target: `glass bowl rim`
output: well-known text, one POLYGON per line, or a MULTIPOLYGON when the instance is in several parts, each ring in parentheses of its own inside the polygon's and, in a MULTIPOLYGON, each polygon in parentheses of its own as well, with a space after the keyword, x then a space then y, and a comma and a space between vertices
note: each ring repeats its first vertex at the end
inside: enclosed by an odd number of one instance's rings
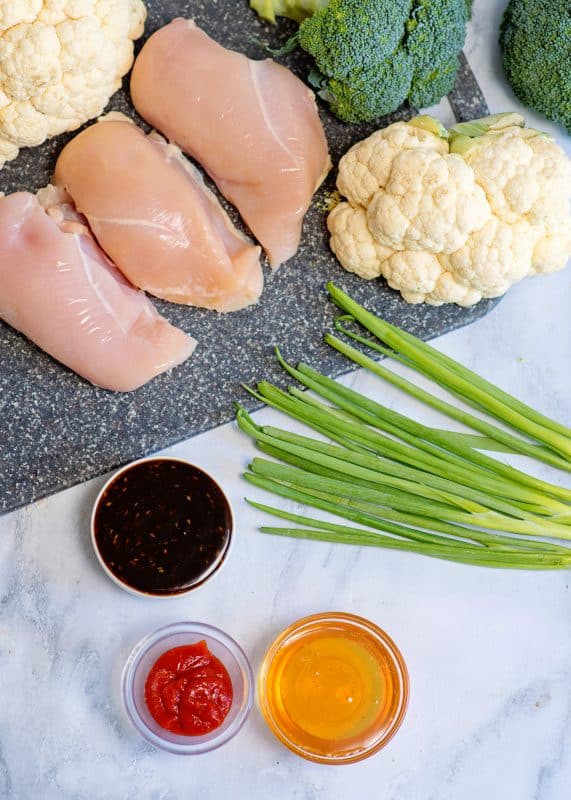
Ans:
POLYGON ((358 762, 374 754, 386 746, 398 731, 407 713, 410 690, 410 680, 406 663, 400 650, 392 638, 380 627, 366 618, 355 614, 344 612, 322 612, 303 617, 295 621, 283 630, 271 643, 264 654, 258 677, 258 696, 261 711, 266 723, 272 732, 281 743, 297 755, 316 763, 335 765, 340 765, 358 762), (400 704, 385 733, 378 740, 356 753, 336 756, 318 754, 299 745, 285 734, 272 713, 266 699, 265 686, 269 667, 278 652, 294 637, 302 633, 304 628, 310 628, 315 622, 341 622, 352 627, 363 629, 384 649, 396 668, 399 678, 400 704))
POLYGON ((206 585, 214 576, 218 574, 226 562, 233 546, 235 529, 235 519, 233 506, 228 496, 216 478, 204 468, 186 459, 177 456, 159 455, 152 455, 139 458, 124 465, 113 472, 98 492, 92 507, 90 518, 90 539, 97 560, 104 573, 119 587, 130 594, 147 599, 165 601, 181 598, 206 585), (225 500, 230 514, 230 528, 227 545, 215 568, 203 578, 183 591, 172 593, 154 593, 141 590, 120 579, 108 566, 100 553, 95 534, 95 518, 103 495, 110 485, 122 474, 132 468, 150 461, 175 461, 197 469, 205 475, 217 486, 225 500))
POLYGON ((132 649, 124 665, 121 677, 121 693, 124 709, 133 726, 145 740, 162 750, 179 755, 191 755, 209 752, 223 745, 235 736, 243 726, 251 712, 254 700, 254 676, 249 660, 241 646, 228 634, 222 630, 206 623, 187 621, 180 621, 163 626, 141 638, 132 649), (193 742, 191 736, 188 743, 171 742, 150 730, 138 712, 135 703, 133 689, 135 676, 143 658, 154 645, 166 640, 176 634, 203 635, 217 641, 228 650, 240 669, 244 683, 244 699, 241 707, 233 721, 225 728, 223 722, 219 729, 220 733, 207 741, 193 742))

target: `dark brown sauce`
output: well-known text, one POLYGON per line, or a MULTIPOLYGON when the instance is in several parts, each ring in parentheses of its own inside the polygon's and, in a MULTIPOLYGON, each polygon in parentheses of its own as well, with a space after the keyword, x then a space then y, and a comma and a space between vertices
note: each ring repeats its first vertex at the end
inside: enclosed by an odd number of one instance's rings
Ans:
POLYGON ((201 583, 222 563, 229 545, 232 529, 232 516, 228 502, 218 484, 200 469, 184 462, 167 459, 154 459, 133 466, 118 475, 110 484, 100 498, 94 517, 94 534, 96 546, 106 566, 119 580, 144 593, 156 595, 179 594, 201 583))

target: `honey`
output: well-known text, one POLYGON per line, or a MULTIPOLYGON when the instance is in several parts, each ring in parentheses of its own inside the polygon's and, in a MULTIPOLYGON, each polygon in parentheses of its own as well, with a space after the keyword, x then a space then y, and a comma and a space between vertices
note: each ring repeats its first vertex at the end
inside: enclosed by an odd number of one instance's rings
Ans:
POLYGON ((398 728, 405 712, 408 692, 408 678, 402 657, 388 636, 367 620, 347 614, 324 614, 306 618, 287 629, 271 647, 265 659, 260 678, 260 700, 264 716, 277 737, 292 750, 309 759, 329 763, 343 763, 361 759, 382 747, 398 728))

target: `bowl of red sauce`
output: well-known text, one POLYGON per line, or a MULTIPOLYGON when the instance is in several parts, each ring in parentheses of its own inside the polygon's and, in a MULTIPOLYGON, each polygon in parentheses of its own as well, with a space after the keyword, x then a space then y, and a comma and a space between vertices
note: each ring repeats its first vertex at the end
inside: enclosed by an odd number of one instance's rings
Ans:
POLYGON ((174 754, 189 755, 205 753, 217 748, 229 741, 243 726, 252 708, 254 679, 249 661, 241 648, 228 634, 210 625, 193 622, 179 622, 162 628, 142 639, 133 649, 124 667, 122 678, 122 694, 125 710, 133 725, 146 740, 157 747, 174 754))
POLYGON ((203 469, 184 460, 171 457, 149 457, 134 462, 122 468, 106 482, 95 501, 91 519, 91 537, 96 556, 103 569, 116 584, 130 593, 145 597, 170 598, 184 595, 202 585, 219 571, 230 550, 234 524, 230 502, 216 480, 203 469))

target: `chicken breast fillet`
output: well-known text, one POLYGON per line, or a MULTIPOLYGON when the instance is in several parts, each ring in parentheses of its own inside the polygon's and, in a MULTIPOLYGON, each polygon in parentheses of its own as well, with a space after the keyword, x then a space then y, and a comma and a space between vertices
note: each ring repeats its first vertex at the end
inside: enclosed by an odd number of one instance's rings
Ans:
POLYGON ((132 391, 155 376, 179 364, 192 354, 196 342, 162 318, 145 295, 131 286, 94 241, 84 223, 71 207, 58 204, 55 193, 43 190, 40 194, 48 208, 42 206, 35 195, 23 191, 0 199, 0 318, 21 332, 55 358, 97 386, 118 391, 132 391))
POLYGON ((326 139, 317 111, 314 94, 290 71, 271 60, 255 61, 221 46, 189 20, 176 19, 150 37, 136 61, 131 80, 131 95, 137 111, 149 122, 204 166, 225 197, 236 206, 243 218, 266 251, 273 268, 292 257, 299 246, 303 219, 312 197, 331 167, 326 139))
POLYGON ((260 249, 236 229, 212 192, 208 190, 198 172, 174 145, 169 145, 157 133, 147 135, 126 117, 114 114, 83 131, 64 148, 56 164, 54 183, 70 194, 78 210, 85 215, 100 245, 133 284, 155 296, 174 302, 222 311, 238 310, 257 301, 263 288, 263 275, 260 263, 260 249))

